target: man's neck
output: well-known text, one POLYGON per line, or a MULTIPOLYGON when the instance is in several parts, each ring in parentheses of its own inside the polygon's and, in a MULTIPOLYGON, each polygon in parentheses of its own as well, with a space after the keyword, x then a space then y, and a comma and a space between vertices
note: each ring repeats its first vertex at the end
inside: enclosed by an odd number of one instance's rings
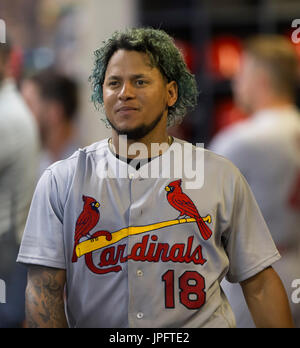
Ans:
POLYGON ((292 107, 294 104, 292 98, 284 97, 273 97, 260 101, 253 109, 253 113, 256 113, 264 110, 271 109, 284 109, 290 107, 292 107))
POLYGON ((62 153, 67 145, 73 137, 75 132, 73 125, 67 123, 59 126, 54 129, 48 133, 44 141, 44 148, 49 152, 51 156, 54 161, 59 160, 62 154, 62 153))
POLYGON ((110 141, 112 148, 113 152, 122 157, 127 158, 151 158, 156 157, 163 154, 168 149, 172 142, 172 137, 168 136, 167 132, 158 136, 148 135, 143 138, 135 140, 128 139, 126 135, 119 136, 117 133, 113 132, 112 137, 110 141))

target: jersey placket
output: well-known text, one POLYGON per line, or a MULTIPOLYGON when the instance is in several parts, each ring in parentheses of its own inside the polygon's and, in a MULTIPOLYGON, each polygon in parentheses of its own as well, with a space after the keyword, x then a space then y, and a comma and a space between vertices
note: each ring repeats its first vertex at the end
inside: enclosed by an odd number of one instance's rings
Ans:
MULTIPOLYGON (((143 297, 142 291, 147 288, 146 284, 142 284, 145 278, 145 271, 144 264, 128 258, 128 287, 129 291, 128 312, 128 317, 129 327, 143 327, 144 319, 147 315, 144 309, 140 307, 140 303, 136 301, 141 297, 143 297)), ((140 200, 140 195, 143 190, 143 180, 140 176, 139 172, 129 166, 130 194, 131 202, 129 216, 129 226, 138 226, 143 225, 141 201, 140 200)), ((130 255, 132 249, 135 244, 141 241, 141 235, 133 235, 128 237, 128 255, 130 255)))

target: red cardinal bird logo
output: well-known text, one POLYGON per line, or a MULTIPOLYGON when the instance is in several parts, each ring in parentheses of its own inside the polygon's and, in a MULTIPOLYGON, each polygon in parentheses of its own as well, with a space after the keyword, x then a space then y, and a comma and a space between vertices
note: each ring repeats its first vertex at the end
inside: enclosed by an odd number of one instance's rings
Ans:
POLYGON ((181 185, 181 178, 168 184, 165 188, 167 192, 167 198, 170 205, 180 212, 179 218, 188 216, 191 218, 195 218, 200 232, 204 240, 210 239, 212 232, 203 220, 193 202, 186 194, 182 192, 181 185))
POLYGON ((77 220, 75 229, 74 244, 73 254, 72 258, 72 262, 77 262, 76 247, 78 244, 80 239, 84 236, 88 235, 89 233, 95 226, 98 222, 100 217, 100 213, 98 209, 100 205, 94 198, 82 195, 82 198, 84 203, 82 211, 77 220))

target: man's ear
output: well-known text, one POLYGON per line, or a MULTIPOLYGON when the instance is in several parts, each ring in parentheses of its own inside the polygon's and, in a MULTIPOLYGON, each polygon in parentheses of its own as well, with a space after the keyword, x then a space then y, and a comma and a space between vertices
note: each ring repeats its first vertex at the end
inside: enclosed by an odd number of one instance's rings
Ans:
POLYGON ((174 81, 172 81, 167 84, 167 101, 168 107, 169 107, 173 106, 176 102, 178 98, 178 86, 176 82, 174 81))

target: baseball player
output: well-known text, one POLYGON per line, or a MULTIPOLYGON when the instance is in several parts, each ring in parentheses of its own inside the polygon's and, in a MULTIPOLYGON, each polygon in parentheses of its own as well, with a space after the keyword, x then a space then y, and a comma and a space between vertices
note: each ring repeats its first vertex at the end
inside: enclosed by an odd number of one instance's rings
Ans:
MULTIPOLYGON (((293 280, 300 278, 299 264, 300 260, 300 237, 299 233, 300 215, 300 116, 295 104, 295 92, 298 76, 298 57, 292 45, 286 38, 275 35, 267 35, 249 39, 246 43, 241 69, 235 80, 234 87, 234 94, 238 104, 251 115, 246 121, 228 128, 216 135, 209 146, 211 150, 230 159, 241 171, 250 185, 277 247, 282 255, 282 259, 274 265, 285 286, 289 297, 295 325, 300 328, 300 306, 291 301, 293 289, 292 284, 293 280)), ((236 315, 238 326, 245 327, 250 327, 254 325, 239 288, 234 284, 224 282, 223 285, 236 315)))
POLYGON ((281 281, 270 265, 280 257, 247 183, 237 168, 227 160, 211 152, 168 136, 166 127, 180 121, 197 100, 197 90, 194 77, 189 73, 180 53, 169 36, 164 31, 140 28, 114 33, 95 53, 95 66, 91 77, 94 103, 103 106, 108 122, 112 128, 111 138, 100 141, 76 152, 68 159, 55 163, 47 169, 37 185, 18 258, 19 262, 28 263, 29 273, 26 295, 27 320, 29 327, 235 327, 234 315, 220 286, 221 280, 225 277, 232 282, 240 282, 257 326, 278 327, 293 327, 287 298, 281 281), (202 162, 203 177, 193 182, 185 165, 195 160, 202 162))

